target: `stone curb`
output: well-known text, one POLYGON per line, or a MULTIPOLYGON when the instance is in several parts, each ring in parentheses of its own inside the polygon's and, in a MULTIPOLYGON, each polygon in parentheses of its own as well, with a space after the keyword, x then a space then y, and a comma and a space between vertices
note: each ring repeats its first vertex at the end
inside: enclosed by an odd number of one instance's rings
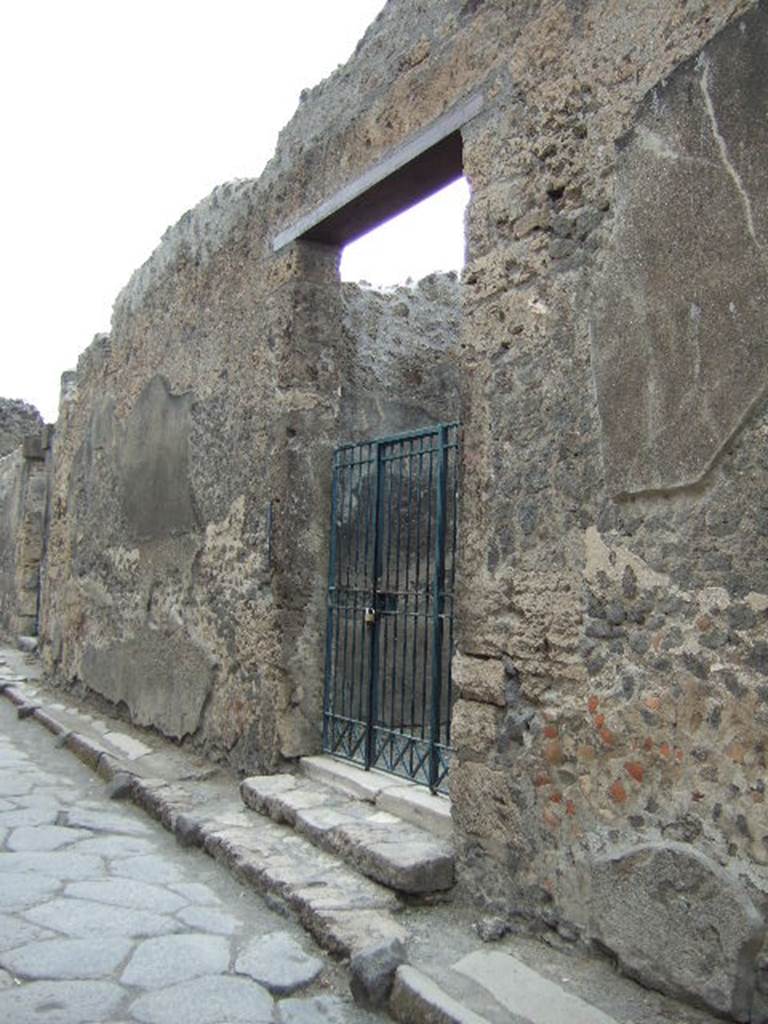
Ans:
POLYGON ((489 1024, 486 1018, 482 1017, 463 1006, 447 994, 431 979, 415 968, 408 965, 402 965, 397 969, 389 1003, 389 1009, 392 1016, 403 1024, 411 1024, 416 1021, 420 1024, 489 1024))

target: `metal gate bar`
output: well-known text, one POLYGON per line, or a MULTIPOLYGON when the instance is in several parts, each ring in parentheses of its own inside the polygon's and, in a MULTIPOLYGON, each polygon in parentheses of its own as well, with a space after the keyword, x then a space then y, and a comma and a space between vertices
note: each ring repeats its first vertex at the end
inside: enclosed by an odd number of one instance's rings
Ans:
POLYGON ((450 715, 452 703, 450 664, 453 641, 453 601, 457 528, 459 426, 451 424, 363 443, 342 446, 335 451, 332 494, 323 740, 325 751, 423 783, 435 790, 444 789, 450 760, 450 715))

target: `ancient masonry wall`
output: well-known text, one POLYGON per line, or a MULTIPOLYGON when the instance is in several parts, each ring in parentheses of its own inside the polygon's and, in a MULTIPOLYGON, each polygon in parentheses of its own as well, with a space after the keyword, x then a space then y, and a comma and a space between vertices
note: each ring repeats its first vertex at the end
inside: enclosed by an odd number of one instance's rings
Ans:
POLYGON ((232 281, 232 261, 205 270, 212 282, 198 280, 180 300, 177 283, 146 301, 139 315, 119 305, 111 337, 98 338, 83 356, 63 398, 57 438, 46 589, 43 602, 44 654, 49 671, 65 681, 81 683, 127 710, 133 719, 179 739, 191 737, 210 754, 241 768, 274 767, 284 758, 319 749, 331 446, 349 439, 406 429, 458 414, 458 382, 451 354, 458 333, 458 287, 455 277, 426 279, 422 287, 381 293, 335 282, 335 254, 329 263, 329 282, 313 282, 313 300, 325 286, 337 317, 334 333, 304 342, 288 323, 267 329, 261 323, 264 281, 245 260, 240 281, 232 281), (167 305, 174 311, 159 322, 158 312, 167 305), (370 357, 375 337, 382 359, 370 357))
POLYGON ((0 521, 0 632, 9 637, 34 636, 37 632, 41 561, 44 552, 48 473, 47 455, 51 436, 50 428, 44 426, 39 412, 23 402, 0 399, 0 521))
POLYGON ((111 335, 86 351, 59 423, 43 621, 47 664, 68 680, 80 679, 173 736, 201 736, 211 752, 250 769, 316 749, 319 721, 329 450, 352 432, 447 417, 440 394, 413 392, 413 379, 343 330, 360 315, 342 297, 334 248, 300 241, 274 254, 272 238, 462 99, 481 94, 483 110, 462 128, 464 166, 471 188, 458 344, 439 375, 441 389, 459 384, 464 435, 452 798, 462 891, 502 923, 537 922, 562 940, 597 941, 644 981, 700 1000, 740 1020, 763 1019, 768 986, 764 940, 768 903, 765 779, 768 712, 767 304, 768 200, 766 193, 768 6, 763 0, 530 1, 390 0, 345 66, 305 96, 261 179, 221 187, 177 224, 117 301, 111 335), (381 399, 361 399, 365 377, 382 362, 381 399))

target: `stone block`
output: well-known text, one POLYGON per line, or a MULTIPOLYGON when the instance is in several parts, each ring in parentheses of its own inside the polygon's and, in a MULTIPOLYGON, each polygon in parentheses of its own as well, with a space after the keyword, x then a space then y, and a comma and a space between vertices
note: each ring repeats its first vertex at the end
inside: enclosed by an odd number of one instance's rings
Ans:
POLYGON ((480 658, 462 654, 457 652, 452 659, 452 678, 458 694, 462 699, 497 705, 501 707, 506 706, 506 675, 502 661, 494 658, 480 658))
POLYGON ((498 735, 498 720, 501 712, 492 706, 465 700, 458 700, 454 706, 452 718, 452 738, 453 746, 463 760, 484 760, 496 746, 498 735))
POLYGON ((616 955, 623 969, 644 984, 683 999, 696 1001, 739 1021, 748 1021, 756 979, 756 958, 766 931, 765 922, 737 881, 713 861, 690 846, 679 843, 647 843, 597 859, 592 863, 589 914, 591 935, 616 955))
POLYGON ((394 938, 388 941, 363 950, 353 956, 350 963, 350 989, 357 1004, 365 1008, 376 1009, 385 1005, 389 996, 397 968, 406 961, 405 947, 399 939, 394 938))

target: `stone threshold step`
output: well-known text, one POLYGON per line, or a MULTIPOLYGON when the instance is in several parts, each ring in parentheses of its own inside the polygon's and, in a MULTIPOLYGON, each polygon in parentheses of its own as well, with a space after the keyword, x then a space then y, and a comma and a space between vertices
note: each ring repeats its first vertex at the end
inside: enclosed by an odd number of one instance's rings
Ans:
POLYGON ((252 776, 242 781, 240 789, 242 800, 248 807, 276 822, 288 825, 319 848, 344 860, 356 870, 390 889, 406 894, 423 896, 449 890, 454 884, 454 854, 450 843, 364 800, 357 799, 335 788, 308 778, 286 774, 252 776))
POLYGON ((374 769, 366 770, 347 761, 340 760, 328 755, 300 757, 299 764, 301 773, 308 778, 341 791, 352 797, 375 804, 379 810, 388 812, 442 839, 452 839, 451 803, 449 798, 441 794, 432 794, 426 787, 393 775, 374 769))

